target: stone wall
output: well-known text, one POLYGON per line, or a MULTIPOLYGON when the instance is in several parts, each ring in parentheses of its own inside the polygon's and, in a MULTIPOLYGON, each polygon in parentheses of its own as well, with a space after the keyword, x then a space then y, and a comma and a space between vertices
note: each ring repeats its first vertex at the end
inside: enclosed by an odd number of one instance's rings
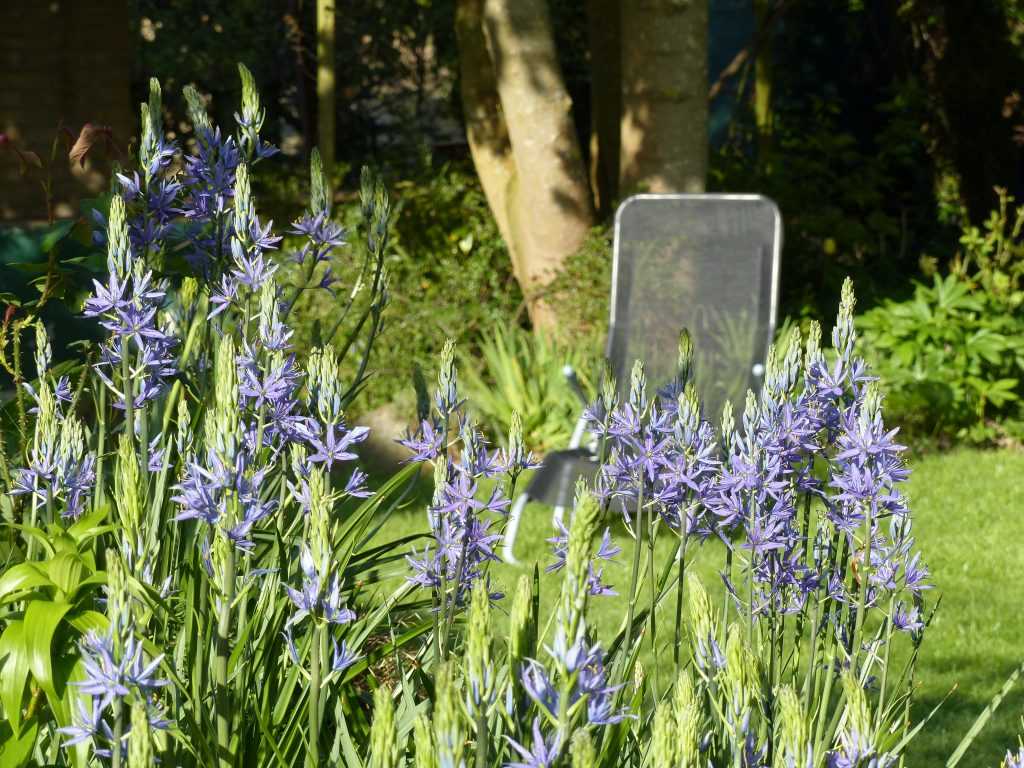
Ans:
MULTIPOLYGON (((47 165, 59 124, 67 126, 76 137, 85 122, 110 126, 123 153, 137 131, 136 109, 131 104, 130 87, 134 57, 134 37, 129 27, 128 0, 5 0, 0 3, 0 130, 19 148, 36 152, 47 165)), ((61 140, 53 167, 54 210, 59 217, 76 214, 79 198, 93 194, 107 187, 110 165, 101 152, 89 157, 84 168, 71 165, 67 158, 67 145, 61 140)), ((45 220, 46 202, 39 183, 46 171, 33 170, 28 177, 20 177, 18 159, 13 153, 0 151, 0 220, 45 220)))

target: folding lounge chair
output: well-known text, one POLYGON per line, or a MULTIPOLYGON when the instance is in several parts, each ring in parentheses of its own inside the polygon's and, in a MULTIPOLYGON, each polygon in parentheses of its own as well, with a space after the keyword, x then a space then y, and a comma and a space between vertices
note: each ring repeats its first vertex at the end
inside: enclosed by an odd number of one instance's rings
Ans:
MULTIPOLYGON (((620 205, 615 216, 609 331, 605 353, 621 392, 628 389, 630 371, 635 359, 644 361, 647 381, 658 388, 675 375, 678 334, 688 328, 695 346, 694 376, 705 418, 716 421, 726 401, 741 409, 746 389, 759 387, 767 351, 775 331, 782 232, 781 216, 775 203, 759 195, 699 194, 645 195, 631 196, 620 205)), ((560 522, 566 506, 571 505, 578 477, 595 478, 599 466, 592 447, 583 446, 585 423, 581 416, 567 450, 549 453, 525 490, 514 502, 503 546, 503 559, 515 563, 513 548, 523 510, 530 499, 554 506, 554 519, 560 522)), ((565 374, 585 405, 585 397, 570 367, 565 374)))

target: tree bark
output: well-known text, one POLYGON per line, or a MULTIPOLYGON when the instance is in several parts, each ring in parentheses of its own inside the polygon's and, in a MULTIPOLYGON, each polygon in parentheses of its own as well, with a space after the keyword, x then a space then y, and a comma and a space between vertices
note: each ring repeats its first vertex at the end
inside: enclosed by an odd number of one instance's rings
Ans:
POLYGON ((702 192, 705 188, 708 160, 708 78, 707 74, 708 0, 635 0, 622 15, 622 96, 620 186, 621 192, 702 192))
POLYGON ((333 172, 335 164, 336 121, 335 80, 335 0, 317 0, 317 84, 318 106, 318 145, 324 168, 329 178, 333 172))
POLYGON ((588 39, 590 52, 591 90, 590 181, 596 208, 602 218, 610 212, 617 196, 619 175, 619 138, 622 98, 620 25, 622 12, 620 0, 588 0, 587 7, 588 39))
POLYGON ((515 276, 522 286, 525 279, 515 248, 509 222, 509 191, 515 172, 512 149, 499 98, 495 73, 483 26, 483 0, 457 0, 455 26, 459 52, 462 103, 470 152, 486 198, 496 221, 500 233, 508 248, 515 276))
POLYGON ((528 303, 531 320, 536 328, 553 330, 558 320, 551 306, 544 299, 543 290, 563 262, 582 245, 594 220, 587 178, 571 113, 571 104, 557 58, 546 0, 484 0, 484 24, 515 168, 507 199, 508 225, 514 250, 521 265, 523 280, 521 284, 528 303))

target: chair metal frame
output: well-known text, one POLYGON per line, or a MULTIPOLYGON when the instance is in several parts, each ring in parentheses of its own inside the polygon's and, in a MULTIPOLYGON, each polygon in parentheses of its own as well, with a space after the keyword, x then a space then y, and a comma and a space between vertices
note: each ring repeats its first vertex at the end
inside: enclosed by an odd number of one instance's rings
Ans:
MULTIPOLYGON (((761 201, 769 203, 774 210, 774 231, 772 247, 771 276, 771 289, 768 311, 768 332, 764 347, 765 353, 772 342, 776 330, 783 231, 781 213, 774 201, 762 195, 721 193, 699 194, 692 193, 650 194, 645 193, 631 196, 619 204, 614 217, 614 226, 609 323, 605 352, 605 357, 610 360, 615 335, 617 302, 619 287, 620 226, 623 213, 632 204, 646 200, 761 201)), ((523 511, 530 499, 528 488, 518 495, 511 509, 502 547, 502 557, 508 563, 517 565, 513 550, 523 511)), ((568 449, 580 449, 586 430, 586 421, 581 412, 568 445, 568 449)), ((588 404, 572 368, 567 365, 563 370, 567 380, 582 401, 585 408, 588 404)), ((552 524, 559 524, 563 521, 565 507, 558 505, 553 508, 552 524)), ((764 372, 764 364, 760 362, 753 365, 752 374, 759 380, 764 372)))

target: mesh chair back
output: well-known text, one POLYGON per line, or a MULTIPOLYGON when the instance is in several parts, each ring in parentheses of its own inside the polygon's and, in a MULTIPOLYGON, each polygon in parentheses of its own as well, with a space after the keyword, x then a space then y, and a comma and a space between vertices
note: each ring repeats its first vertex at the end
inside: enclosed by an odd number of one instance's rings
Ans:
POLYGON ((759 386, 763 365, 775 328, 782 229, 780 212, 771 200, 757 195, 637 195, 620 204, 615 221, 611 312, 607 354, 622 391, 628 390, 630 370, 635 359, 644 360, 649 386, 660 387, 675 375, 678 334, 683 327, 690 330, 695 346, 695 378, 706 418, 716 422, 726 399, 741 411, 746 388, 759 386))

